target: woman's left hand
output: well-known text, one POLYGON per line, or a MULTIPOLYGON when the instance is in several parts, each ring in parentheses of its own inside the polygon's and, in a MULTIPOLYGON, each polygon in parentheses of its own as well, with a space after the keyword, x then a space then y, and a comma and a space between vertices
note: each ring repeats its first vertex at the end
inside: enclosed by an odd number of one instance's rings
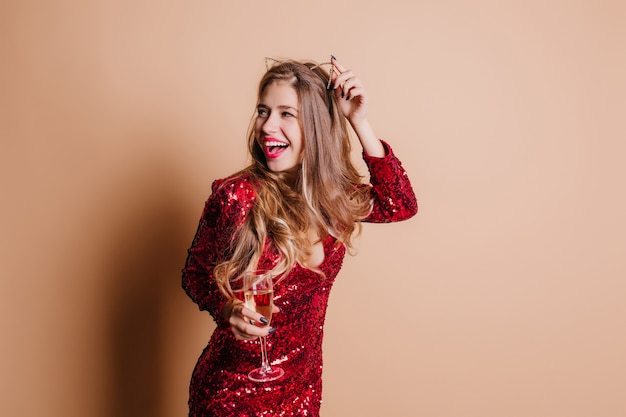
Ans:
POLYGON ((365 90, 360 80, 355 76, 351 70, 347 69, 342 65, 333 57, 331 57, 331 63, 335 69, 331 78, 331 84, 334 89, 334 93, 340 110, 348 120, 358 137, 365 153, 370 156, 382 158, 386 155, 385 150, 381 142, 375 134, 366 117, 368 100, 365 90))
POLYGON ((366 116, 368 100, 365 90, 360 80, 356 77, 352 71, 346 68, 332 56, 331 63, 335 69, 332 76, 331 81, 339 106, 343 114, 348 120, 353 127, 366 120, 366 116))

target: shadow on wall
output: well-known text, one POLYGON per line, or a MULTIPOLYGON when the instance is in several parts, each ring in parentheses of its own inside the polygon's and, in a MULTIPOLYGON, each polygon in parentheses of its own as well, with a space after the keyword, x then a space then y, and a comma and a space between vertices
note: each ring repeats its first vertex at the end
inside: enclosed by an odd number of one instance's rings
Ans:
POLYGON ((173 163, 153 155, 134 164, 132 169, 116 181, 115 198, 110 198, 112 215, 117 216, 114 221, 115 227, 110 233, 110 252, 103 270, 107 281, 108 293, 103 295, 106 311, 109 368, 106 404, 107 410, 103 415, 113 417, 162 416, 164 412, 163 402, 165 353, 164 348, 166 338, 174 337, 168 329, 167 320, 168 306, 184 297, 180 284, 180 274, 185 258, 185 251, 193 236, 189 236, 184 225, 184 204, 178 191, 181 179, 171 167, 173 163))

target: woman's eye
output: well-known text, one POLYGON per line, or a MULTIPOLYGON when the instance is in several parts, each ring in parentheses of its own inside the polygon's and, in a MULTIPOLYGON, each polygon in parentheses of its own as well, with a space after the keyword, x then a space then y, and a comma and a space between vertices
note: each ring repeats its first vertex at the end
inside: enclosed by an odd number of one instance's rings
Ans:
POLYGON ((291 113, 287 112, 283 112, 282 115, 284 117, 293 117, 295 116, 291 113))
POLYGON ((261 117, 267 116, 268 112, 266 109, 258 109, 257 111, 257 115, 261 117))

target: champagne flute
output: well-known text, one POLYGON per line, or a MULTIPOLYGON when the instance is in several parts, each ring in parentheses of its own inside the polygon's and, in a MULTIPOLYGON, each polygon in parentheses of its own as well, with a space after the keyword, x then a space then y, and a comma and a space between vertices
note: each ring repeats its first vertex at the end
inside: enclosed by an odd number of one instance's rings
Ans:
MULTIPOLYGON (((244 300, 246 307, 259 313, 267 319, 269 324, 271 321, 274 304, 273 303, 273 276, 270 272, 257 270, 245 272, 243 276, 244 300)), ((267 351, 266 336, 260 337, 262 362, 261 367, 250 371, 248 375, 249 379, 256 382, 265 382, 278 379, 284 375, 284 370, 279 367, 271 367, 268 358, 267 351)))

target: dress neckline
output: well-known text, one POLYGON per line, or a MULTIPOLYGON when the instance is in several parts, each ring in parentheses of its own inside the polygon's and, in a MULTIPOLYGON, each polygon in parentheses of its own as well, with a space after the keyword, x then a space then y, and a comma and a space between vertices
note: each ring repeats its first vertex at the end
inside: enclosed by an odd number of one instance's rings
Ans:
MULTIPOLYGON (((326 238, 322 242, 322 246, 324 254, 324 257, 320 264, 314 268, 319 270, 323 269, 326 265, 331 254, 331 250, 334 246, 336 242, 336 238, 332 235, 328 234, 326 238)), ((312 269, 299 263, 295 264, 304 269, 312 269)))

